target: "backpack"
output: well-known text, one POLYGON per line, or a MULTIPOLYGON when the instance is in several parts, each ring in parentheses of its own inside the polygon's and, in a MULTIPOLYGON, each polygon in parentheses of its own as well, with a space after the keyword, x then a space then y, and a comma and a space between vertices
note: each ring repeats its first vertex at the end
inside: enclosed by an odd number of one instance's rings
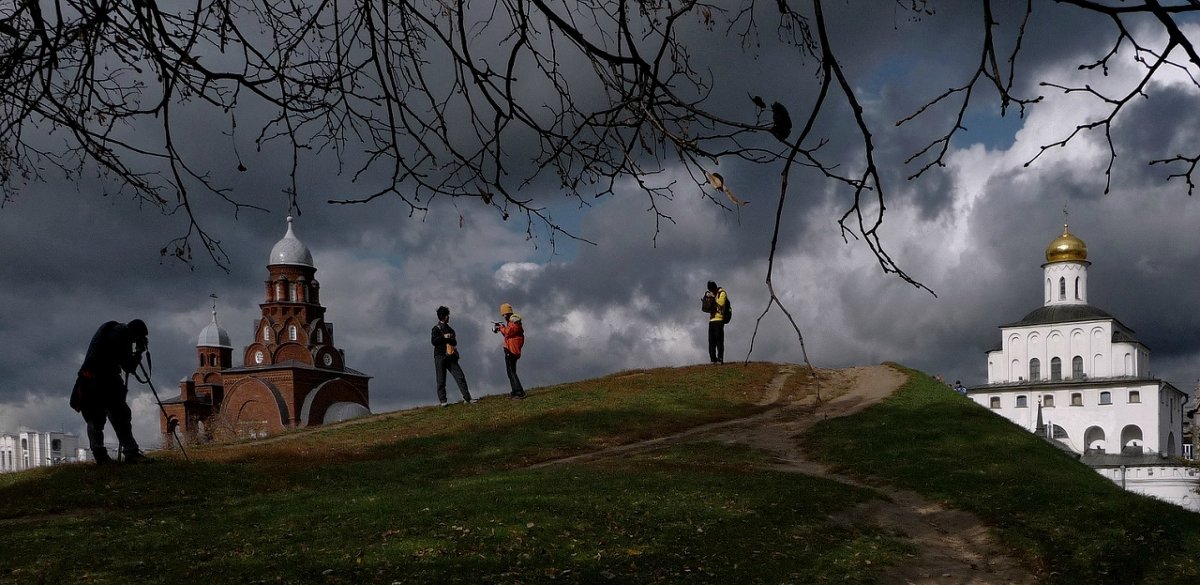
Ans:
POLYGON ((722 311, 722 315, 723 323, 727 325, 731 322, 732 317, 733 313, 731 300, 730 300, 728 295, 726 292, 726 302, 724 306, 722 311))
POLYGON ((715 299, 714 295, 710 292, 705 292, 702 298, 701 308, 702 312, 712 314, 715 309, 715 299))

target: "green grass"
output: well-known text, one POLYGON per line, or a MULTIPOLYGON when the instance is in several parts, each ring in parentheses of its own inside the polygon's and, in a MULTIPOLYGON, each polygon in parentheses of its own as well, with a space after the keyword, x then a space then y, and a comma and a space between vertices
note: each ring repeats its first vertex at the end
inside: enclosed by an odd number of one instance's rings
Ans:
POLYGON ((1039 568, 1045 583, 1129 584, 1194 582, 1200 575, 1200 516, 1163 502, 1131 494, 1040 439, 958 395, 922 373, 912 372, 907 386, 883 402, 853 417, 829 420, 813 427, 803 439, 811 452, 841 470, 917 492, 955 508, 973 512, 994 528, 999 538, 1039 568))
POLYGON ((0 477, 0 543, 5 559, 21 562, 0 566, 0 582, 10 583, 594 583, 778 583, 874 583, 881 567, 901 559, 907 545, 874 530, 831 523, 830 516, 878 496, 827 481, 765 470, 762 455, 744 448, 697 443, 592 463, 528 469, 529 464, 676 432, 700 424, 752 414, 777 365, 752 365, 626 372, 597 380, 538 390, 524 403, 492 398, 475 405, 408 411, 311 432, 294 432, 273 441, 193 450, 194 464, 171 459, 146 466, 117 467, 73 466, 0 477))
MULTIPOLYGON (((1027 433, 916 373, 898 395, 853 417, 820 422, 804 439, 806 449, 847 473, 868 477, 877 490, 854 488, 824 479, 771 470, 771 456, 744 447, 698 441, 583 463, 530 468, 531 464, 675 433, 701 424, 752 415, 778 365, 753 364, 624 372, 605 378, 535 390, 524 403, 491 397, 476 405, 410 410, 248 443, 194 449, 192 463, 165 456, 153 465, 121 467, 68 466, 0 476, 0 583, 227 583, 252 584, 539 583, 881 583, 887 567, 908 560, 914 549, 895 534, 852 522, 854 506, 885 497, 894 485, 977 514, 1048 583, 1178 583, 1200 577, 1200 521, 1186 511, 1127 493, 1027 433)), ((782 393, 795 399, 811 391, 806 374, 794 375, 782 393)), ((838 390, 822 386, 827 398, 838 390)))

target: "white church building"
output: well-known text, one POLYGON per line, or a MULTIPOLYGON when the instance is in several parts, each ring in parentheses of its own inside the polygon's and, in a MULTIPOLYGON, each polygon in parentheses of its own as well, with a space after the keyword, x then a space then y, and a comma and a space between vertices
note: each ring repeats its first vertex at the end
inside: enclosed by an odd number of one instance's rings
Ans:
POLYGON ((1000 347, 987 352, 987 385, 968 389, 968 396, 977 403, 1027 429, 1057 441, 1102 474, 1130 489, 1162 498, 1200 511, 1200 494, 1196 494, 1195 471, 1178 466, 1173 459, 1184 455, 1184 405, 1190 397, 1168 382, 1153 377, 1149 365, 1150 352, 1129 327, 1110 314, 1088 303, 1087 246, 1064 226, 1062 233, 1047 246, 1043 268, 1043 305, 1016 322, 1000 326, 1002 338, 1000 347), (1156 467, 1160 479, 1174 478, 1175 488, 1154 479, 1156 467))

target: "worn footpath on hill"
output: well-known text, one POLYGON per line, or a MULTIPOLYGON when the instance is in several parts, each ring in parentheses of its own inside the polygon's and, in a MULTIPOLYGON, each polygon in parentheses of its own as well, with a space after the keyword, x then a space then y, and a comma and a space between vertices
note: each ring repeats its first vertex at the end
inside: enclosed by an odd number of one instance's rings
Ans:
POLYGON ((906 374, 885 365, 829 370, 821 369, 807 383, 818 383, 825 401, 817 401, 812 394, 796 402, 783 395, 786 382, 792 375, 809 375, 807 370, 785 364, 765 390, 759 405, 776 407, 754 416, 701 426, 677 434, 537 464, 542 467, 625 456, 690 441, 714 440, 729 444, 744 444, 772 454, 775 470, 812 475, 875 491, 881 498, 859 506, 835 519, 853 525, 871 524, 913 544, 918 551, 909 561, 888 569, 885 579, 887 583, 957 585, 1027 584, 1036 583, 1036 577, 992 538, 986 526, 974 515, 927 500, 920 495, 875 482, 867 482, 835 472, 805 455, 801 435, 819 420, 850 415, 884 399, 905 384, 906 374))

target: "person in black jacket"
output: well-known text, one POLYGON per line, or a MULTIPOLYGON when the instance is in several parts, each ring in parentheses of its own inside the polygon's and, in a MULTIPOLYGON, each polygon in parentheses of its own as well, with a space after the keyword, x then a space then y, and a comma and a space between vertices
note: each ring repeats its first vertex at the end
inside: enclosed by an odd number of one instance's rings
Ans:
POLYGON ((111 321, 104 323, 93 336, 73 389, 70 406, 82 415, 87 424, 87 433, 94 459, 99 465, 113 462, 104 444, 104 426, 110 420, 126 463, 136 463, 149 461, 141 452, 133 436, 131 424, 132 413, 126 402, 127 389, 127 374, 135 372, 147 347, 148 329, 143 321, 135 319, 126 324, 111 321))
POLYGON ((431 340, 434 350, 434 360, 436 376, 436 391, 440 406, 447 406, 446 383, 446 375, 448 371, 454 378, 462 395, 464 404, 470 404, 472 401, 465 376, 459 364, 459 357, 455 332, 449 324, 450 310, 444 306, 439 306, 436 311, 438 322, 432 329, 431 340))

